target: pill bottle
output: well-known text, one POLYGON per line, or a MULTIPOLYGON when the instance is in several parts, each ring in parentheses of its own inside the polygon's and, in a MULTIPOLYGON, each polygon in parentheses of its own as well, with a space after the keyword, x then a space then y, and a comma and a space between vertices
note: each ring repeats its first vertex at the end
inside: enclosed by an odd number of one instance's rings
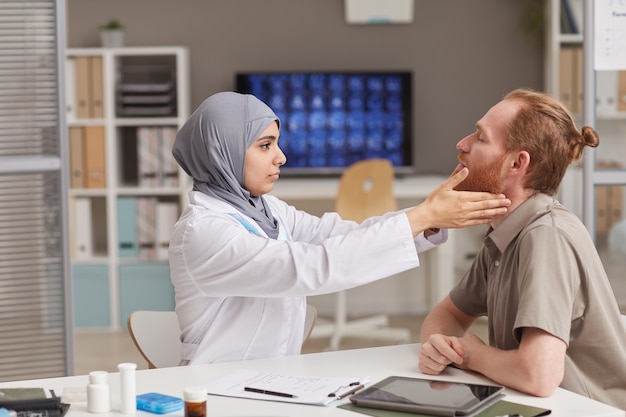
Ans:
POLYGON ((122 363, 117 365, 120 373, 120 397, 121 401, 120 412, 123 414, 134 414, 137 408, 136 403, 136 374, 135 376, 137 365, 134 363, 122 363))
POLYGON ((206 417, 206 407, 207 391, 205 387, 190 387, 184 389, 184 394, 183 396, 185 404, 184 415, 186 417, 206 417))
POLYGON ((89 413, 106 413, 111 411, 111 403, 110 388, 108 380, 108 372, 104 371, 93 371, 89 373, 89 382, 87 386, 87 409, 89 413))

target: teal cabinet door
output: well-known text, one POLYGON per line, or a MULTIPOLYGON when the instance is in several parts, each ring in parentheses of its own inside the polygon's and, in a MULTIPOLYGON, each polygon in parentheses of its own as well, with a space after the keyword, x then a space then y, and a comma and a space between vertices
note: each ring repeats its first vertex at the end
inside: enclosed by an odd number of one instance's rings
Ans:
POLYGON ((144 263, 140 264, 132 264, 120 265, 119 270, 120 312, 120 327, 127 328, 127 319, 130 313, 136 310, 174 310, 174 289, 170 279, 169 265, 162 263, 144 263))
POLYGON ((107 327, 111 325, 110 320, 110 310, 109 273, 107 265, 78 264, 72 266, 73 280, 73 289, 74 323, 75 327, 107 327))

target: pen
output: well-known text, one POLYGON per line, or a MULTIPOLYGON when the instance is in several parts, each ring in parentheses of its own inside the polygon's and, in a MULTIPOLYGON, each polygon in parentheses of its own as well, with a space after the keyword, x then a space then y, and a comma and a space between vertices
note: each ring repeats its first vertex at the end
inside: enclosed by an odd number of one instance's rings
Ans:
POLYGON ((339 387, 336 391, 329 394, 328 393, 328 397, 336 397, 336 399, 340 399, 354 393, 364 387, 364 384, 362 384, 358 382, 354 382, 348 385, 353 388, 346 392, 339 394, 335 393, 338 391, 342 388, 345 388, 343 387, 339 387))
POLYGON ((341 399, 349 395, 353 394, 357 391, 364 387, 364 385, 362 384, 358 384, 360 385, 356 386, 352 389, 346 392, 341 394, 342 395, 337 395, 336 399, 341 399))
POLYGON ((250 392, 259 393, 269 395, 284 397, 289 398, 296 398, 298 397, 292 394, 274 391, 257 388, 249 387, 244 387, 244 390, 250 392))

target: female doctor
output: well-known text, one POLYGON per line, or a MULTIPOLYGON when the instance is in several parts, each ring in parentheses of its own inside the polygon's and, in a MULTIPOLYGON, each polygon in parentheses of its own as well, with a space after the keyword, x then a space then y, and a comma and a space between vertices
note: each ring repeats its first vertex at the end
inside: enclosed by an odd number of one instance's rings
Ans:
POLYGON ((369 219, 360 224, 343 220, 334 212, 318 217, 299 210, 270 195, 286 157, 278 146, 280 121, 270 108, 254 96, 222 91, 206 99, 178 132, 173 148, 173 156, 193 181, 189 204, 174 227, 169 250, 171 277, 175 290, 176 311, 181 330, 183 349, 181 364, 194 364, 262 358, 298 354, 301 349, 307 296, 329 293, 355 287, 419 266, 418 253, 447 240, 447 230, 428 229, 466 226, 487 223, 492 216, 505 212, 509 201, 501 195, 452 191, 453 187, 467 176, 467 169, 448 179, 421 204, 411 209, 369 219))

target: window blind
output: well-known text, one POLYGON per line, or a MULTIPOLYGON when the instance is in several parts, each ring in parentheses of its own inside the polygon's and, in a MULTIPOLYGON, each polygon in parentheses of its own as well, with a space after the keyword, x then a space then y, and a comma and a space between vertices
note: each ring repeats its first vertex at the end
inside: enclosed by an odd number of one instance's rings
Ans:
POLYGON ((48 0, 30 1, 0 0, 0 365, 0 381, 53 377, 73 374, 73 338, 71 314, 71 297, 67 249, 67 175, 62 168, 67 148, 63 142, 65 123, 60 110, 63 104, 60 71, 64 47, 63 27, 65 6, 63 1, 48 0))

